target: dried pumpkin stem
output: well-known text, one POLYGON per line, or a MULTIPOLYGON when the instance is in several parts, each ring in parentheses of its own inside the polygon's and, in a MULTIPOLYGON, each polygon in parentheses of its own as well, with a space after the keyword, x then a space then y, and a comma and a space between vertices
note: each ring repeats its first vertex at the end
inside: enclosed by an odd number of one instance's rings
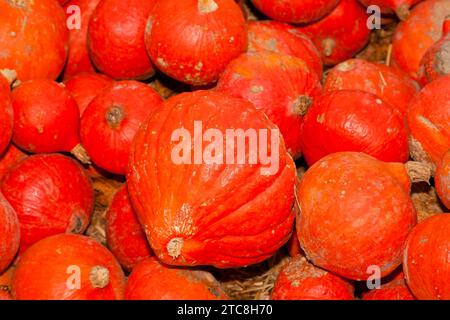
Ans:
POLYGON ((216 11, 218 8, 218 4, 213 0, 198 0, 198 8, 199 12, 204 13, 210 13, 216 11))
POLYGON ((119 106, 113 106, 107 111, 105 116, 108 123, 112 128, 117 128, 125 117, 125 114, 123 108, 119 106))
POLYGON ((181 252, 183 247, 184 241, 182 238, 172 238, 167 245, 167 249, 168 255, 174 259, 174 260, 180 256, 181 252))
POLYGON ((328 57, 332 55, 335 47, 336 46, 336 42, 332 39, 331 38, 327 38, 322 41, 322 46, 323 48, 322 52, 324 56, 328 57))
POLYGON ((89 164, 91 163, 90 159, 86 150, 81 144, 78 144, 69 152, 73 155, 81 162, 84 164, 89 164))
POLYGON ((409 5, 405 3, 406 4, 403 4, 398 7, 397 8, 395 12, 399 19, 403 21, 407 19, 410 15, 410 9, 409 5))
POLYGON ((296 98, 293 106, 293 110, 294 114, 301 116, 307 115, 306 114, 309 108, 312 104, 313 102, 312 98, 306 95, 302 95, 296 98))
POLYGON ((109 283, 110 282, 109 271, 108 269, 102 266, 94 266, 90 271, 89 275, 89 279, 91 284, 94 288, 105 288, 109 283))
POLYGON ((405 165, 408 175, 413 183, 418 182, 425 182, 429 183, 429 181, 432 175, 432 168, 427 164, 422 162, 414 161, 410 161, 405 164, 405 165))
POLYGON ((15 70, 9 69, 0 69, 0 73, 8 82, 11 85, 16 81, 17 77, 17 73, 15 70))

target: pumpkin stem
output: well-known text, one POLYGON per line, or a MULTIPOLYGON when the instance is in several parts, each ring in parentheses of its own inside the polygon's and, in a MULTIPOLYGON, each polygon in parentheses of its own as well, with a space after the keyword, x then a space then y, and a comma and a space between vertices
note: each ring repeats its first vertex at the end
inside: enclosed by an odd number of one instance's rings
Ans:
POLYGON ((300 95, 302 96, 298 96, 294 102, 293 106, 293 110, 294 114, 300 116, 304 116, 307 112, 313 101, 312 98, 306 95, 300 95))
POLYGON ((73 155, 81 162, 84 164, 89 164, 91 163, 90 159, 86 150, 81 144, 78 144, 69 152, 73 155))
POLYGON ((17 77, 17 73, 15 70, 9 69, 2 69, 1 68, 0 73, 8 82, 10 86, 16 81, 17 77))
POLYGON ((167 249, 168 255, 174 259, 174 260, 180 256, 181 252, 183 247, 184 241, 182 238, 172 238, 167 245, 167 249))
POLYGON ((331 56, 333 52, 336 45, 336 43, 333 39, 329 38, 327 38, 322 41, 322 45, 323 49, 322 51, 323 55, 327 57, 331 56))
POLYGON ((106 113, 106 120, 110 126, 110 127, 114 128, 117 128, 125 117, 125 114, 123 108, 119 106, 112 106, 106 113))
POLYGON ((210 13, 216 11, 218 8, 218 4, 213 0, 198 0, 198 8, 199 12, 204 13, 210 13))
POLYGON ((25 8, 27 5, 27 0, 8 0, 8 3, 12 6, 18 8, 25 8))
POLYGON ((429 181, 432 175, 432 168, 428 165, 424 163, 416 161, 408 161, 405 165, 405 167, 410 178, 411 182, 415 183, 416 182, 425 182, 429 183, 429 181))
POLYGON ((395 9, 396 14, 401 21, 403 21, 407 19, 410 15, 410 8, 408 4, 405 3, 397 7, 396 11, 395 9))
POLYGON ((105 288, 109 283, 110 282, 109 271, 108 269, 102 266, 93 266, 89 273, 89 278, 90 282, 94 289, 95 288, 105 288))

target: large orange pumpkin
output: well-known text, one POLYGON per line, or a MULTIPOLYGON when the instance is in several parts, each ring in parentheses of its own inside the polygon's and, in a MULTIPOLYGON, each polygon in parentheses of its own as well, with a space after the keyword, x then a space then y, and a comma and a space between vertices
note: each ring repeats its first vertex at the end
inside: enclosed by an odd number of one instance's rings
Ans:
POLYGON ((11 262, 15 256, 18 250, 19 246, 20 238, 20 234, 19 221, 15 211, 0 192, 0 275, 11 262))
POLYGON ((16 70, 18 79, 22 81, 39 78, 56 79, 62 70, 66 60, 68 52, 68 43, 69 33, 66 27, 66 17, 64 11, 57 1, 53 0, 41 0, 37 1, 29 0, 9 0, 0 2, 0 46, 2 53, 0 56, 0 69, 16 70))
POLYGON ((3 153, 9 144, 13 131, 13 111, 10 94, 10 88, 9 83, 4 76, 0 73, 0 156, 3 153))
POLYGON ((244 266, 262 261, 270 256, 288 240, 291 233, 294 217, 292 211, 294 196, 295 165, 287 152, 278 129, 263 113, 255 109, 251 103, 215 92, 197 91, 172 97, 151 115, 147 123, 142 126, 136 137, 130 160, 130 167, 127 179, 130 196, 154 252, 162 262, 174 265, 212 265, 222 268, 244 266), (247 138, 242 142, 246 131, 249 136, 263 136, 267 133, 267 139, 258 139, 258 147, 247 138), (255 157, 256 153, 270 154, 271 160, 261 161, 264 157, 255 157), (212 146, 212 141, 225 149, 221 150, 212 146), (236 135, 241 142, 236 143, 236 135))

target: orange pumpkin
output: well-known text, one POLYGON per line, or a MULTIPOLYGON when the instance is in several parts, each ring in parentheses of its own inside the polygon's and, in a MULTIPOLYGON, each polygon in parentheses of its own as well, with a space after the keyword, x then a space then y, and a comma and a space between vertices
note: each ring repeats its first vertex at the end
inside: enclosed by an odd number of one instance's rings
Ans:
POLYGON ((16 213, 12 207, 7 201, 4 197, 0 191, 0 274, 4 271, 12 261, 16 254, 18 250, 20 241, 20 234, 19 221, 16 213))
POLYGON ((294 197, 295 166, 275 125, 261 112, 255 109, 249 102, 215 92, 198 91, 191 93, 184 93, 171 98, 153 113, 137 134, 131 155, 127 179, 130 196, 154 252, 162 262, 174 265, 213 265, 220 268, 244 266, 262 261, 275 253, 290 237, 294 216, 292 212, 294 197), (209 143, 222 137, 229 147, 221 151, 209 143), (257 131, 261 135, 267 134, 267 139, 250 139, 241 140, 246 131, 255 138, 257 131), (256 153, 270 154, 271 160, 261 162, 264 157, 255 157, 256 153), (236 144, 236 136, 241 141, 236 144))
POLYGON ((17 71, 17 78, 22 81, 40 78, 56 79, 61 72, 65 64, 68 52, 68 40, 69 34, 66 24, 66 17, 64 11, 57 1, 53 0, 41 0, 37 1, 27 0, 9 0, 0 2, 0 45, 2 52, 0 56, 0 69, 8 69, 17 71))

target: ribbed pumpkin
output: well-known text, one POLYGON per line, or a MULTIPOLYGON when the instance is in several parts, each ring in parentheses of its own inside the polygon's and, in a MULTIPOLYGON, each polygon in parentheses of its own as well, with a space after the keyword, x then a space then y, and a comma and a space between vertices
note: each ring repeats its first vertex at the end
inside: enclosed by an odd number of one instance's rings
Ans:
POLYGON ((256 52, 244 54, 229 64, 221 76, 216 89, 221 92, 250 101, 258 109, 263 111, 280 129, 289 153, 295 158, 301 157, 301 128, 303 117, 315 99, 321 92, 321 86, 319 78, 315 72, 310 69, 304 61, 292 56, 268 52, 256 52))
POLYGON ((405 115, 410 101, 417 92, 419 87, 418 84, 402 71, 391 67, 361 59, 350 59, 335 66, 328 74, 323 88, 324 92, 328 92, 346 90, 359 90, 374 94, 393 107, 403 116, 405 115))
POLYGON ((113 80, 105 75, 93 73, 82 73, 74 76, 68 80, 65 81, 64 84, 67 90, 69 90, 72 96, 75 100, 78 106, 81 116, 89 104, 94 98, 106 88, 113 84, 113 80))
POLYGON ((366 26, 367 16, 366 11, 362 5, 356 0, 341 0, 338 5, 329 15, 318 21, 299 28, 300 31, 303 32, 311 38, 321 54, 323 63, 327 65, 333 65, 351 58, 367 44, 369 40, 371 31, 366 26))
POLYGON ((319 19, 327 15, 335 8, 339 1, 340 0, 294 0, 296 1, 288 0, 251 0, 254 5, 263 13, 273 19, 293 23, 308 23, 319 19))
POLYGON ((354 300, 353 294, 354 288, 350 283, 343 279, 315 266, 308 262, 306 258, 298 254, 282 268, 275 282, 274 288, 271 294, 271 299, 276 300, 354 300))
POLYGON ((441 200, 446 207, 450 210, 450 149, 438 164, 436 172, 435 179, 436 190, 441 200))
POLYGON ((294 199, 295 165, 286 150, 278 129, 263 113, 255 109, 249 102, 214 92, 196 91, 175 96, 166 101, 161 108, 152 114, 146 124, 142 126, 136 137, 130 160, 130 167, 127 179, 130 196, 154 252, 162 262, 174 265, 213 265, 220 268, 244 266, 262 261, 269 257, 289 239, 294 217, 291 211, 294 199), (245 133, 263 136, 267 133, 267 139, 258 139, 259 147, 249 143, 249 139, 236 143, 236 137, 242 141, 245 133), (255 146, 263 155, 266 147, 273 160, 261 161, 264 157, 255 158, 255 146), (204 140, 198 140, 202 135, 199 131, 205 132, 204 140), (224 147, 222 154, 217 145, 224 147), (224 148, 225 140, 229 146, 224 148), (219 142, 222 135, 224 141, 219 142))
POLYGON ((430 83, 419 92, 410 103, 407 119, 410 132, 410 152, 413 159, 429 164, 433 168, 441 160, 444 155, 450 148, 450 75, 440 78, 430 83))
POLYGON ((22 81, 40 78, 56 79, 60 73, 66 61, 68 50, 68 40, 69 34, 66 25, 66 19, 63 8, 54 0, 41 0, 37 1, 29 0, 9 0, 0 2, 0 46, 2 53, 0 56, 0 69, 16 70, 18 79, 22 81))
POLYGON ((418 299, 435 300, 450 300, 450 266, 449 262, 450 224, 450 214, 438 214, 425 220, 417 225, 411 232, 406 243, 403 264, 404 271, 409 288, 418 299))
POLYGON ((319 52, 311 40, 302 32, 298 29, 288 24, 274 21, 250 21, 247 23, 248 33, 248 52, 266 51, 270 51, 294 56, 305 61, 310 69, 312 71, 316 72, 320 79, 322 75, 322 63, 319 52))
POLYGON ((398 163, 385 163, 363 153, 343 152, 328 155, 316 163, 307 171, 300 184, 297 195, 300 207, 296 229, 302 247, 308 259, 316 265, 336 274, 353 280, 364 280, 369 277, 368 266, 379 265, 381 277, 386 276, 401 264, 404 245, 407 235, 416 223, 416 214, 409 194, 411 184, 405 165, 398 163))
POLYGON ((89 21, 94 11, 100 0, 71 0, 65 4, 64 9, 66 13, 68 24, 79 22, 81 26, 70 26, 69 41, 69 55, 63 74, 63 79, 68 79, 79 73, 86 72, 95 72, 95 69, 91 62, 87 48, 87 34, 89 21))
POLYGON ((127 188, 125 184, 114 196, 106 213, 106 234, 108 247, 125 269, 131 271, 136 264, 148 257, 152 254, 144 232, 138 220, 135 212, 130 202, 127 188))
POLYGON ((4 195, 16 212, 19 218, 21 230, 21 252, 35 242, 48 236, 60 233, 82 233, 88 225, 93 208, 93 189, 90 181, 83 169, 74 159, 58 154, 32 155, 22 161, 7 174, 1 184, 1 189, 4 195))
POLYGON ((159 107, 162 103, 162 99, 154 89, 147 85, 137 81, 130 80, 116 82, 109 87, 105 89, 96 97, 92 101, 84 112, 81 120, 80 133, 82 144, 86 149, 91 160, 98 166, 103 169, 116 174, 122 175, 126 174, 130 149, 133 139, 141 124, 146 120, 150 113, 159 107))
POLYGON ((367 92, 354 90, 342 90, 325 94, 318 98, 308 112, 303 121, 302 132, 302 150, 307 163, 311 165, 328 154, 341 151, 351 151, 364 152, 382 161, 399 162, 406 162, 409 156, 408 147, 408 137, 404 120, 395 112, 391 106, 376 96, 367 92))
POLYGON ((14 210, 4 197, 0 191, 0 274, 4 271, 12 261, 18 251, 20 239, 20 234, 19 221, 15 211, 14 210))
POLYGON ((11 104, 10 91, 10 85, 6 78, 0 73, 0 157, 8 145, 12 136, 13 130, 13 109, 11 104))
POLYGON ((146 42, 148 53, 158 69, 174 79, 188 84, 198 86, 205 85, 215 82, 228 63, 247 49, 247 37, 245 19, 241 10, 234 0, 166 0, 159 1, 151 13, 147 24, 146 35, 146 42))
POLYGON ((391 65, 395 66, 403 70, 414 79, 417 79, 417 74, 420 64, 422 58, 428 49, 437 41, 442 37, 442 25, 446 16, 450 14, 450 2, 447 0, 428 0, 420 3, 413 9, 409 18, 399 24, 396 29, 393 37, 392 48, 392 56, 391 65))
POLYGON ((21 256, 13 276, 11 287, 11 293, 14 299, 21 300, 116 300, 123 299, 126 282, 123 272, 119 264, 112 254, 104 247, 92 239, 81 235, 60 234, 43 239, 31 247, 21 256))
POLYGON ((139 263, 135 268, 129 277, 125 295, 125 300, 227 300, 228 298, 226 294, 220 286, 220 284, 209 272, 178 268, 165 266, 155 259, 149 258, 139 263))
POLYGON ((445 18, 443 26, 443 31, 442 38, 437 42, 429 48, 422 58, 421 61, 418 73, 419 80, 422 85, 425 85, 430 82, 435 80, 441 76, 450 75, 450 15, 445 18))

